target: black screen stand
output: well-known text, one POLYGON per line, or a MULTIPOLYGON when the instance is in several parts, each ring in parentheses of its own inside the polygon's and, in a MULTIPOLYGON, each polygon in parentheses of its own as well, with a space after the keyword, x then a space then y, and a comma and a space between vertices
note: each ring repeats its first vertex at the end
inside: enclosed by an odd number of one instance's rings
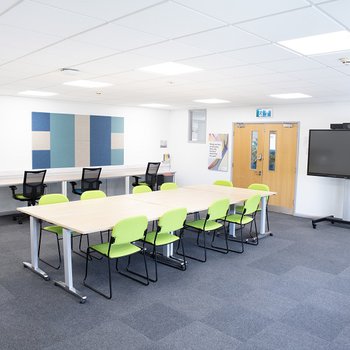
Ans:
POLYGON ((332 224, 337 223, 346 224, 350 224, 350 182, 348 179, 344 179, 344 189, 343 210, 343 219, 339 218, 336 218, 332 215, 313 220, 312 221, 312 226, 315 230, 317 223, 325 221, 331 222, 332 224))

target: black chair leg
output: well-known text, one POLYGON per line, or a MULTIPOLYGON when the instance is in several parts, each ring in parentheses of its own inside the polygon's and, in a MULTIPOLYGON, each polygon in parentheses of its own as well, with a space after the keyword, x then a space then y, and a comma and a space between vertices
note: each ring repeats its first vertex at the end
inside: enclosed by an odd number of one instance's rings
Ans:
MULTIPOLYGON (((233 238, 228 238, 228 241, 231 241, 236 242, 241 244, 241 250, 235 250, 230 248, 228 249, 230 252, 234 252, 240 254, 242 254, 244 251, 243 233, 243 225, 240 225, 240 240, 233 238)), ((228 237, 228 232, 227 234, 228 237)), ((225 231, 227 232, 229 231, 225 231)))
POLYGON ((88 273, 88 263, 90 259, 89 258, 90 252, 90 248, 88 248, 86 255, 86 261, 85 276, 83 280, 83 285, 97 293, 104 297, 108 299, 111 299, 112 297, 112 292, 111 275, 110 260, 111 259, 107 258, 108 262, 108 269, 109 289, 109 295, 108 295, 104 293, 92 286, 87 283, 86 281, 88 273))
POLYGON ((56 266, 53 265, 40 257, 41 246, 42 240, 42 230, 40 230, 39 238, 38 251, 38 259, 45 264, 57 270, 60 269, 61 263, 62 262, 61 257, 60 247, 59 240, 58 236, 56 235, 57 246, 59 261, 58 265, 56 266))
MULTIPOLYGON (((199 233, 197 237, 197 245, 200 247, 204 248, 204 258, 202 259, 197 257, 191 256, 187 254, 186 253, 185 258, 187 258, 198 261, 203 263, 207 261, 207 255, 206 248, 207 250, 206 243, 206 235, 205 231, 201 231, 203 234, 203 246, 200 246, 199 243, 199 233)), ((180 255, 183 255, 179 253, 177 249, 176 253, 180 255)), ((179 245, 178 246, 179 248, 179 245)))
POLYGON ((131 260, 131 254, 128 258, 128 263, 126 269, 126 270, 129 274, 122 272, 118 269, 118 266, 116 262, 116 269, 118 273, 126 277, 144 285, 149 285, 149 276, 148 272, 147 263, 145 259, 145 253, 144 244, 142 250, 141 248, 141 253, 142 253, 144 257, 144 261, 145 265, 146 276, 137 272, 131 270, 129 267, 131 260), (141 279, 133 277, 130 274, 140 277, 141 279))

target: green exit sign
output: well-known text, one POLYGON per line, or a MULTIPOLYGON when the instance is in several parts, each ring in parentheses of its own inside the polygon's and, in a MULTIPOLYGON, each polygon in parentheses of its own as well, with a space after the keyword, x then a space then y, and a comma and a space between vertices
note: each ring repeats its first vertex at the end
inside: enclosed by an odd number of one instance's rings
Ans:
POLYGON ((264 108, 259 108, 261 109, 256 109, 256 117, 259 118, 267 118, 272 117, 272 109, 264 108))

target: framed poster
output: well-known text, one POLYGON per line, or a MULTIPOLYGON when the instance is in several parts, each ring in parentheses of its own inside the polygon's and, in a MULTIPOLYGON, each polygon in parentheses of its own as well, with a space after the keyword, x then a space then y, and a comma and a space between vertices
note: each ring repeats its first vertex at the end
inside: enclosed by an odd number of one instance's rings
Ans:
POLYGON ((211 170, 222 171, 224 172, 228 171, 228 134, 219 134, 209 133, 209 146, 208 169, 211 170))

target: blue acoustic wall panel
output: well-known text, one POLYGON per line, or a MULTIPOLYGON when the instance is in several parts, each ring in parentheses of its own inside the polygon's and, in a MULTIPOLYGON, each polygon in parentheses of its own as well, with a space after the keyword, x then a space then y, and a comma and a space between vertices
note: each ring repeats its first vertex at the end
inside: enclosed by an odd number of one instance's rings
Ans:
POLYGON ((33 150, 32 153, 32 168, 35 169, 44 169, 49 168, 51 167, 50 158, 50 151, 48 150, 33 150))
POLYGON ((50 113, 34 112, 32 114, 32 131, 50 131, 50 113))
POLYGON ((115 165, 120 165, 124 164, 124 118, 107 116, 62 114, 50 113, 32 112, 32 169, 49 168, 115 165))
POLYGON ((50 114, 50 123, 51 139, 50 143, 51 149, 51 167, 55 168, 66 167, 75 167, 75 151, 74 134, 75 136, 74 127, 75 126, 74 119, 74 115, 62 114, 50 114))
POLYGON ((91 115, 90 118, 90 162, 92 166, 111 165, 111 117, 99 116, 95 116, 91 115))

